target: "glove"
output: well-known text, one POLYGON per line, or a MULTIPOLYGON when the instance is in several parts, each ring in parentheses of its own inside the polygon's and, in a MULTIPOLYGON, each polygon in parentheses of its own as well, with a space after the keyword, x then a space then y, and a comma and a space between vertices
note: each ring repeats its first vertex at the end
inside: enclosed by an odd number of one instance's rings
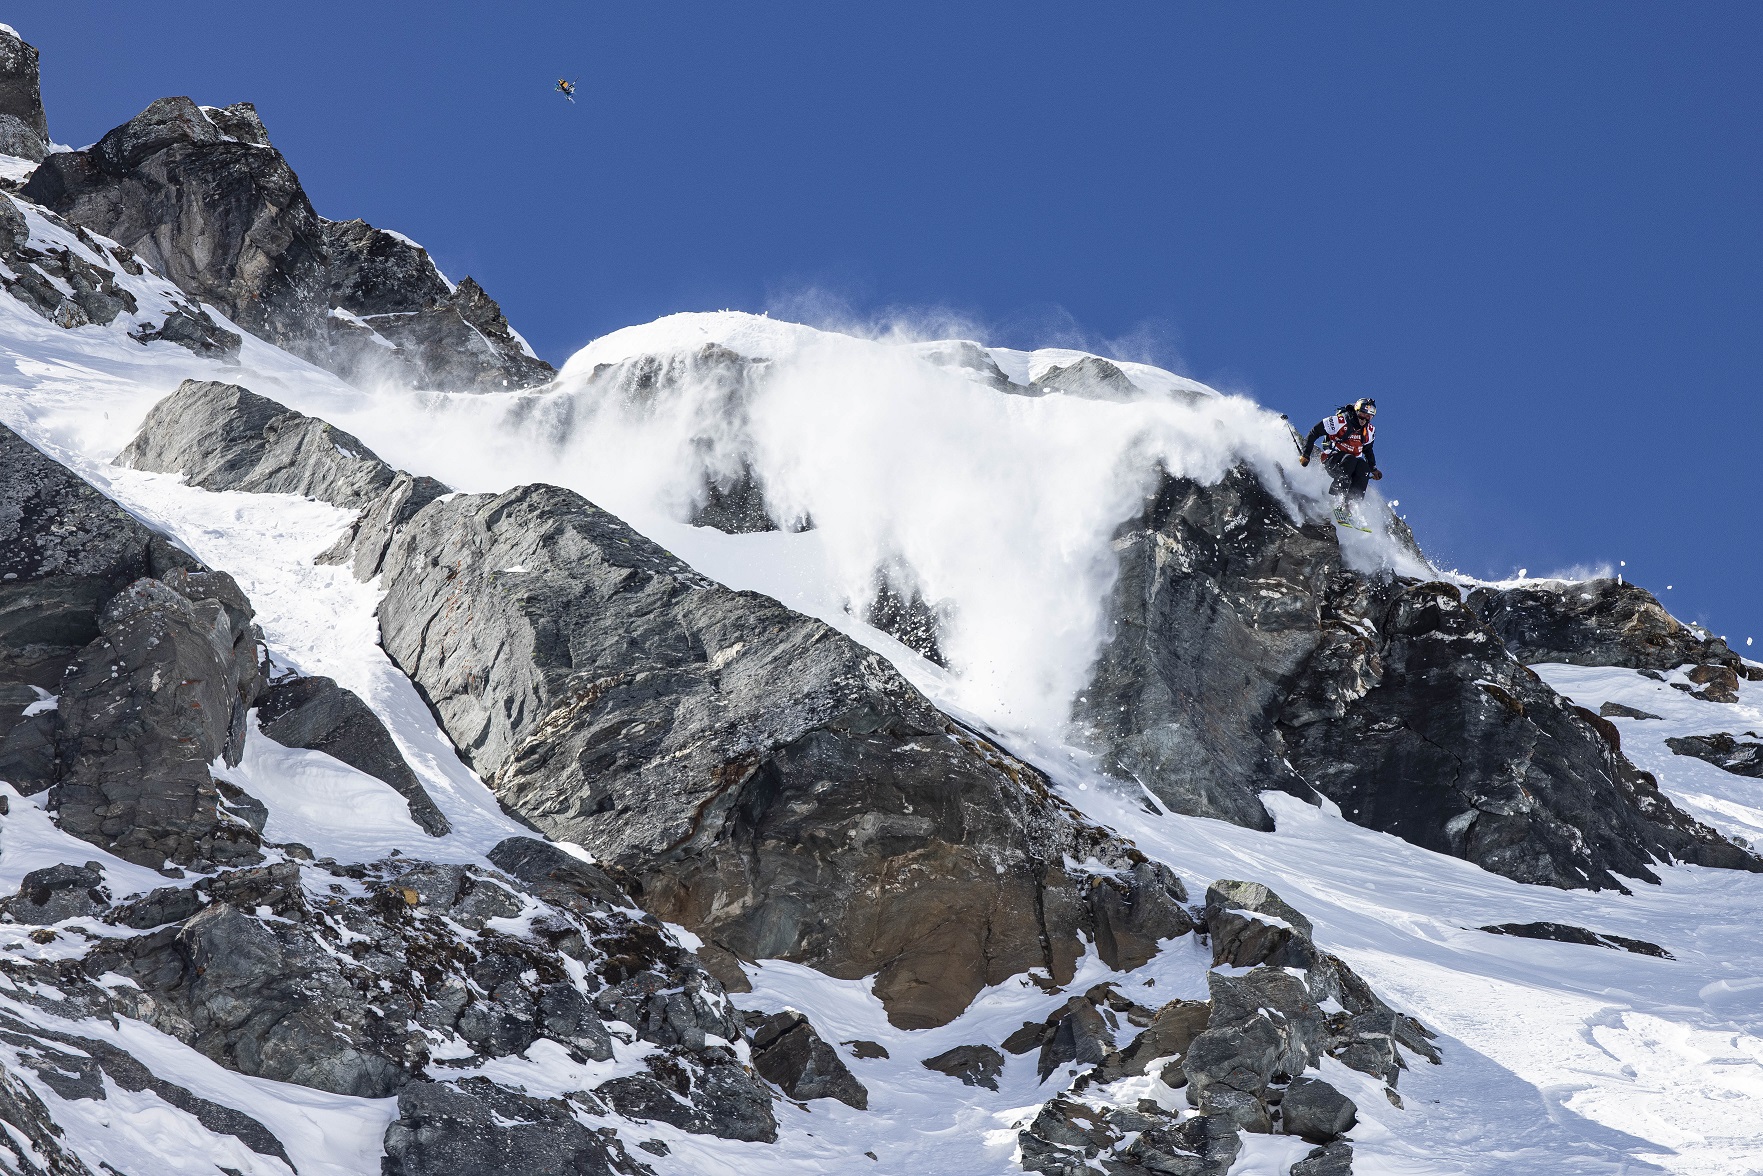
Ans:
POLYGON ((1309 456, 1302 456, 1301 454, 1299 463, 1301 467, 1307 467, 1311 460, 1309 456))
POLYGON ((1371 471, 1370 476, 1373 480, 1380 480, 1383 476, 1381 470, 1375 469, 1371 471))

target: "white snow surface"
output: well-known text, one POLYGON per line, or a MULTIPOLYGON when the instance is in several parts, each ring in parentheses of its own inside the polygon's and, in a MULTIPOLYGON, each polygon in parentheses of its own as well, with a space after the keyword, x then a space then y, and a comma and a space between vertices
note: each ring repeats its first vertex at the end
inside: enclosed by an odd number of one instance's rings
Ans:
MULTIPOLYGON (((1371 1082, 1330 1062, 1324 1072, 1359 1104, 1355 1170, 1365 1176, 1676 1173, 1726 1176, 1763 1170, 1763 877, 1677 865, 1627 895, 1522 886, 1272 793, 1265 798, 1279 828, 1269 835, 1205 820, 1154 814, 1063 743, 1063 708, 1094 655, 1111 533, 1132 511, 1157 464, 1206 480, 1245 460, 1301 515, 1318 515, 1322 475, 1297 469, 1283 423, 1245 399, 1212 395, 1180 404, 1181 377, 1123 364, 1147 396, 1134 404, 1009 396, 923 358, 914 339, 859 339, 739 314, 681 315, 613 334, 585 348, 546 390, 464 398, 357 389, 248 336, 238 367, 220 366, 165 343, 140 347, 117 327, 62 330, 0 296, 0 419, 245 587, 279 665, 333 676, 372 704, 456 831, 438 840, 418 831, 391 790, 316 753, 286 752, 253 731, 234 779, 268 805, 272 829, 339 856, 373 857, 396 845, 412 856, 471 862, 516 827, 454 753, 414 690, 376 645, 377 587, 311 561, 349 522, 344 511, 287 495, 214 494, 108 464, 152 405, 185 377, 231 380, 352 431, 396 465, 478 492, 544 479, 577 488, 724 583, 763 590, 879 648, 937 700, 1048 770, 1064 798, 1177 870, 1196 894, 1217 877, 1264 880, 1313 921, 1318 943, 1342 956, 1385 997, 1441 1033, 1442 1067, 1411 1059, 1398 1111, 1371 1082), (696 349, 709 341, 771 362, 771 379, 744 407, 743 436, 720 433, 714 389, 690 389, 647 408, 598 401, 586 381, 596 364, 696 349), (952 603, 951 672, 930 665, 847 614, 880 557, 907 559, 933 599, 952 603), (816 531, 732 537, 684 525, 705 463, 743 455, 773 501, 812 515, 816 531), (1552 920, 1662 944, 1676 959, 1485 934, 1483 924, 1552 920)), ((871 1092, 871 1111, 780 1101, 777 1145, 743 1144, 614 1120, 629 1143, 659 1137, 671 1154, 641 1157, 660 1173, 1012 1173, 1016 1131, 1067 1077, 1035 1083, 1033 1056, 1009 1058, 999 1092, 964 1086, 918 1064, 953 1045, 996 1041, 1064 1001, 1016 977, 986 992, 951 1025, 912 1033, 889 1026, 870 987, 773 960, 754 967, 744 1008, 803 1010, 830 1041, 879 1041, 889 1058, 847 1061, 871 1092)), ((162 1076, 256 1116, 278 1134, 301 1173, 374 1173, 392 1105, 241 1077, 136 1022, 61 1026, 122 1044, 162 1076)), ((1539 669, 1583 706, 1619 698, 1665 719, 1617 722, 1631 756, 1694 814, 1734 834, 1763 838, 1763 785, 1669 753, 1667 734, 1763 731, 1763 684, 1745 682, 1738 706, 1706 704, 1627 670, 1539 669)), ((70 1105, 14 1067, 44 1097, 82 1158, 133 1172, 283 1171, 149 1096, 70 1105)), ((0 823, 0 892, 51 861, 98 861, 119 898, 164 880, 59 832, 35 799, 0 786, 12 810, 0 823)), ((1206 959, 1188 938, 1124 977, 1087 958, 1073 990, 1106 978, 1143 1003, 1204 994, 1206 959)), ((1281 1173, 1308 1148, 1283 1137, 1250 1137, 1232 1176, 1281 1173)), ((1385 535, 1345 536, 1360 566, 1427 572, 1385 535)), ((543 1052, 502 1063, 496 1077, 546 1091, 569 1076, 543 1052)), ((38 945, 18 926, 0 925, 0 949, 43 958, 74 952, 69 936, 38 945)), ((1013 380, 1073 355, 992 351, 1013 380)), ((0 1003, 22 1016, 45 1019, 0 988, 0 1003)), ((1122 1095, 1181 1099, 1150 1084, 1122 1095)))

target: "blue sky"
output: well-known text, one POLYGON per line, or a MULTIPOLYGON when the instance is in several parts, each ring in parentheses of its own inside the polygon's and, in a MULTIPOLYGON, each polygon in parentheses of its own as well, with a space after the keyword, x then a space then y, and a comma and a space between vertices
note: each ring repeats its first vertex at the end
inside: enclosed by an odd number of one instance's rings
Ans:
POLYGON ((1164 363, 1307 420, 1358 394, 1378 397, 1385 492, 1399 498, 1434 560, 1482 575, 1617 563, 1682 617, 1763 641, 1763 388, 1763 4, 1348 4, 712 3, 182 3, 168 10, 63 0, 11 6, 5 18, 41 49, 51 134, 80 146, 167 93, 216 104, 252 99, 324 216, 359 216, 422 240, 449 273, 479 278, 543 355, 557 362, 596 334, 678 310, 718 308, 852 314, 955 312, 995 344, 1083 344, 1164 363), (582 79, 576 106, 549 92, 559 74, 582 79))

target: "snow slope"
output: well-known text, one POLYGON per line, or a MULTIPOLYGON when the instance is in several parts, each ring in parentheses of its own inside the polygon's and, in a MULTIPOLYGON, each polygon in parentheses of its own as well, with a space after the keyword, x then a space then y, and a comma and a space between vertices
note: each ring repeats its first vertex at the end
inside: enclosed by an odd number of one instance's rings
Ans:
MULTIPOLYGON (((359 391, 248 336, 239 367, 226 368, 164 343, 141 347, 113 328, 59 329, 0 297, 0 419, 242 583, 279 661, 334 677, 370 701, 456 830, 444 840, 421 835, 390 788, 314 753, 286 752, 254 734, 234 778, 271 808, 271 829, 337 855, 376 856, 389 848, 467 862, 516 829, 458 757, 375 641, 376 587, 311 561, 348 523, 342 511, 285 495, 213 494, 107 464, 154 402, 186 377, 232 380, 352 431, 394 464, 476 491, 542 479, 576 487, 724 583, 766 591, 882 650, 942 705, 988 728, 1050 772, 1066 799, 1177 869, 1195 891, 1219 876, 1265 880, 1315 922, 1318 942, 1440 1034, 1446 1064, 1408 1072, 1399 1111, 1350 1070, 1328 1072, 1362 1109, 1354 1139, 1359 1173, 1676 1173, 1735 1176, 1763 1168, 1763 877, 1674 866, 1630 896, 1524 887, 1270 793, 1276 833, 1148 812, 1063 743, 1062 710, 1094 655, 1112 529, 1129 514, 1156 464, 1205 479, 1247 460, 1302 514, 1320 509, 1321 474, 1297 470, 1283 424, 1245 399, 1207 395, 1187 405, 1181 378, 1123 364, 1147 396, 1132 404, 1007 394, 928 360, 912 339, 858 339, 743 315, 678 315, 592 343, 544 391, 473 398, 359 391), (704 460, 718 459, 717 403, 690 390, 644 410, 596 399, 594 366, 711 343, 772 362, 777 376, 745 410, 749 432, 738 440, 766 488, 813 515, 814 532, 729 536, 683 524, 704 460), (848 614, 883 556, 908 559, 934 598, 952 601, 951 670, 940 670, 848 614), (1676 959, 1485 934, 1483 924, 1553 920, 1662 944, 1676 959)), ((918 1063, 954 1045, 999 1038, 1062 1002, 1018 978, 987 992, 955 1023, 920 1033, 892 1029, 868 987, 774 961, 753 968, 747 1008, 804 1010, 831 1040, 875 1040, 890 1057, 850 1063, 872 1092, 871 1111, 781 1103, 778 1145, 741 1144, 647 1126, 672 1152, 646 1161, 663 1173, 1010 1172, 1017 1128, 1059 1083, 1036 1084, 1030 1058, 1011 1058, 998 1093, 955 1084, 918 1063)), ((1542 667, 1548 680, 1586 706, 1615 698, 1665 716, 1663 722, 1618 720, 1630 755, 1695 815, 1748 838, 1763 836, 1763 785, 1669 753, 1666 735, 1763 729, 1763 684, 1745 683, 1736 708, 1703 703, 1628 671, 1542 667)), ((282 1136, 300 1172, 374 1173, 389 1105, 236 1076, 166 1037, 127 1022, 102 1031, 200 1094, 258 1115, 282 1136)), ((231 1154, 180 1111, 120 1091, 95 1114, 44 1095, 79 1149, 125 1170, 285 1172, 279 1161, 231 1154)), ((0 888, 49 861, 100 859, 118 896, 153 886, 158 877, 57 832, 32 800, 13 794, 0 853, 0 888)), ((1206 960, 1181 943, 1120 983, 1147 1002, 1203 993, 1206 960)), ((1233 1173, 1283 1173, 1304 1145, 1253 1136, 1233 1173)), ((1391 538, 1348 535, 1360 564, 1424 572, 1391 538)), ((1071 352, 989 353, 1014 381, 1073 360, 1071 352)), ((544 1090, 550 1071, 543 1056, 508 1062, 504 1078, 544 1090)), ((57 951, 5 926, 0 948, 40 954, 57 951)), ((0 1008, 43 1017, 0 994, 0 1008)))

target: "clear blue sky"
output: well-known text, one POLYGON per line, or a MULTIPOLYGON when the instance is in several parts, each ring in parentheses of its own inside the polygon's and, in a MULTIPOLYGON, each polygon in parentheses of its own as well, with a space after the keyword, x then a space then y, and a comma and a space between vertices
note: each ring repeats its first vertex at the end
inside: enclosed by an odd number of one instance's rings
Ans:
POLYGON ((786 309, 816 290, 867 316, 893 308, 949 307, 984 325, 990 342, 1112 341, 1306 420, 1357 394, 1378 396, 1384 481, 1438 561, 1484 575, 1626 560, 1631 578, 1763 656, 1763 66, 1763 4, 1747 3, 884 3, 179 3, 175 8, 59 0, 11 6, 5 17, 42 50, 50 130, 59 141, 83 145, 166 93, 215 104, 252 99, 324 216, 361 217, 421 239, 450 273, 477 276, 541 353, 557 363, 594 335, 680 309, 786 309), (549 92, 558 75, 582 76, 577 106, 549 92))

